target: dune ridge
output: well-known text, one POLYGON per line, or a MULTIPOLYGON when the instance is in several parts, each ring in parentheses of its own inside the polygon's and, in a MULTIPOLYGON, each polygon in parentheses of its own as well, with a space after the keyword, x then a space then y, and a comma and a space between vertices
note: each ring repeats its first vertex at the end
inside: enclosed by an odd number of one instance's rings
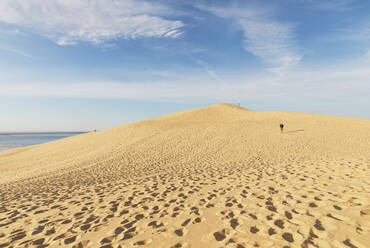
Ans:
POLYGON ((370 120, 300 113, 276 112, 257 112, 227 104, 218 104, 213 106, 191 110, 120 126, 102 131, 83 134, 43 144, 0 152, 0 247, 16 246, 55 247, 225 247, 368 247, 370 237, 370 120), (282 121, 286 125, 284 134, 280 134, 279 125, 282 121))

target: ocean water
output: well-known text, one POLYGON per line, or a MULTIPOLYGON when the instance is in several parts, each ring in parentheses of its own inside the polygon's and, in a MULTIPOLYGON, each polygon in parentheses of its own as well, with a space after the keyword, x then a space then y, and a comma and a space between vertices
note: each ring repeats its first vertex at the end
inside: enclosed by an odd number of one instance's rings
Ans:
MULTIPOLYGON (((82 132, 49 132, 45 133, 0 133, 0 145, 20 145, 25 146, 44 143, 49 142, 55 140, 64 138, 84 133, 82 132)), ((15 147, 7 146, 5 147, 0 147, 0 151, 1 151, 18 148, 19 147, 15 147)))

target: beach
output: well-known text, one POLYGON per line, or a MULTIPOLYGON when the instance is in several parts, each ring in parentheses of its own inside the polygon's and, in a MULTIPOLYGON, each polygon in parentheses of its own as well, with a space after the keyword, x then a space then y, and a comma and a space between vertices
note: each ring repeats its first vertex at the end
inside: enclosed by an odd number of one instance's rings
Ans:
POLYGON ((292 112, 258 112, 227 104, 218 104, 213 106, 185 111, 96 132, 86 133, 37 145, 22 147, 0 152, 0 247, 225 247, 370 247, 370 120, 292 112), (284 132, 280 133, 279 123, 284 123, 284 132))

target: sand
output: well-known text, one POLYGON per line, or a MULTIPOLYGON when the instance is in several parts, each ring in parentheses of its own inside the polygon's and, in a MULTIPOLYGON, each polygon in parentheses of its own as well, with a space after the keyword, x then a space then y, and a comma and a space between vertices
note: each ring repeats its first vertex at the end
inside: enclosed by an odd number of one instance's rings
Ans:
POLYGON ((0 247, 240 247, 370 247, 370 120, 288 112, 256 112, 226 104, 219 104, 208 107, 192 110, 121 126, 98 132, 88 133, 34 146, 28 146, 0 152, 0 247), (279 125, 282 121, 285 125, 285 133, 281 135, 279 125))

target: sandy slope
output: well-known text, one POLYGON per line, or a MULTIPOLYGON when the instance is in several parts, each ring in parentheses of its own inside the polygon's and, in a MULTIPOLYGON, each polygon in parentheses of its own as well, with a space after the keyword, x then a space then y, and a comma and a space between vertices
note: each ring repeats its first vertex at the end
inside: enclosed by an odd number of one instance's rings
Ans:
POLYGON ((225 104, 210 106, 122 126, 99 132, 80 135, 44 144, 0 152, 0 247, 69 247, 134 247, 138 246, 159 247, 370 247, 370 120, 297 113, 277 112, 255 112, 225 104), (279 125, 282 121, 286 126, 286 134, 280 134, 279 125))

